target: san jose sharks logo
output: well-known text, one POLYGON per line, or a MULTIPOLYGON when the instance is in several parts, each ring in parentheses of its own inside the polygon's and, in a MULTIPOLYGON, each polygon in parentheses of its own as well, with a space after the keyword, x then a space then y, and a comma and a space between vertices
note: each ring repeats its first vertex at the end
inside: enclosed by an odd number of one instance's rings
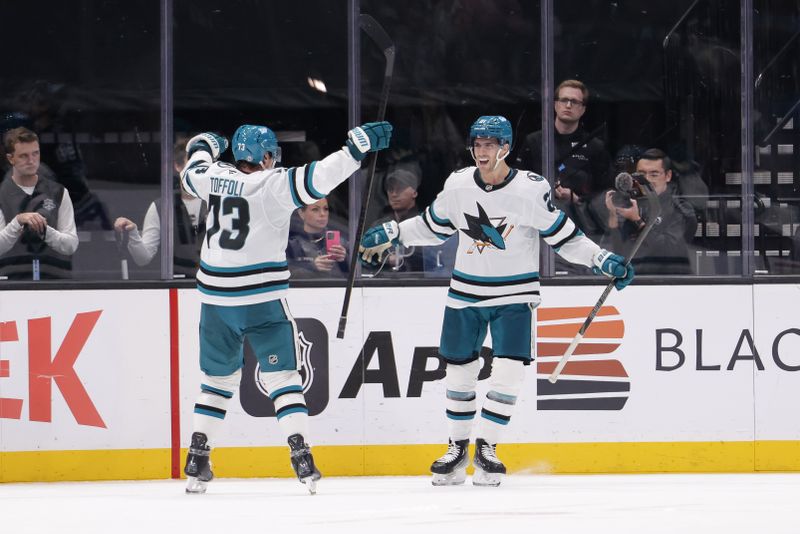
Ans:
POLYGON ((480 254, 487 248, 495 248, 501 250, 505 250, 506 246, 505 240, 515 226, 506 224, 506 217, 489 217, 484 209, 480 204, 476 202, 478 213, 477 217, 466 213, 464 215, 467 222, 468 228, 462 228, 461 231, 474 240, 473 246, 466 253, 471 254, 476 248, 480 254))

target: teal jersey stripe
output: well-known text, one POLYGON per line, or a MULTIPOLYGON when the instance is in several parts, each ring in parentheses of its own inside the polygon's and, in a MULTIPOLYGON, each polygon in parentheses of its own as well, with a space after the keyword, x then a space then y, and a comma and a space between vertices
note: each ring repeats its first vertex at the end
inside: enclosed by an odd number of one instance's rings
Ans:
POLYGON ((290 190, 293 202, 298 208, 305 206, 298 197, 296 190, 295 176, 296 172, 296 168, 293 167, 288 170, 288 175, 290 190))
POLYGON ((296 385, 291 385, 277 390, 269 394, 270 398, 273 399, 283 394, 288 393, 294 392, 298 393, 302 392, 302 386, 296 385))
POLYGON ((266 287, 240 291, 221 291, 211 290, 198 286, 198 290, 203 293, 211 296, 234 297, 239 297, 265 293, 274 291, 285 290, 289 288, 289 283, 266 287))
POLYGON ((194 413, 195 413, 208 416, 213 417, 220 419, 224 419, 226 415, 196 407, 194 409, 194 413))
POLYGON ((299 406, 294 408, 288 409, 280 413, 277 417, 278 420, 288 415, 295 413, 308 413, 308 409, 305 407, 299 407, 299 406))
POLYGON ((471 275, 455 270, 454 269, 453 274, 465 279, 476 282, 508 282, 526 279, 526 278, 537 277, 539 276, 539 272, 533 272, 507 276, 499 276, 495 277, 471 275))
POLYGON ((470 415, 454 415, 447 413, 447 418, 454 420, 470 420, 475 418, 474 414, 470 415))
POLYGON ((201 198, 200 195, 192 183, 190 177, 186 175, 185 181, 193 193, 197 198, 201 198))
POLYGON ((325 198, 325 195, 316 190, 313 185, 312 179, 315 168, 317 162, 315 161, 309 164, 306 169, 305 177, 305 181, 306 187, 312 197, 319 199, 325 198))
POLYGON ((556 221, 547 229, 541 232, 540 233, 544 236, 549 237, 554 231, 562 222, 566 216, 564 212, 560 212, 560 213, 556 221))
POLYGON ((427 208, 430 214, 433 221, 437 224, 441 226, 452 226, 451 221, 447 219, 443 219, 436 215, 433 209, 433 203, 427 208))
POLYGON ((489 420, 501 425, 508 425, 509 421, 494 417, 482 411, 481 416, 482 417, 489 420))
POLYGON ((266 269, 283 268, 288 269, 288 262, 285 261, 281 262, 264 262, 264 263, 235 267, 216 267, 210 266, 201 260, 201 267, 213 274, 214 272, 221 273, 236 273, 252 271, 262 269, 266 269))

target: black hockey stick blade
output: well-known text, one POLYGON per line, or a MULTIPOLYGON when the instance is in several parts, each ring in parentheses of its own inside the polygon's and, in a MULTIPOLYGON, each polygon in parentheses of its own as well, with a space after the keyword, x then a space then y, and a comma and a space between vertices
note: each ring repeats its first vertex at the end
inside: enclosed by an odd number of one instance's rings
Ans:
MULTIPOLYGON (((377 162, 377 152, 374 152, 371 156, 360 212, 355 239, 352 241, 354 250, 351 255, 346 288, 337 333, 337 339, 343 339, 346 327, 349 305, 355 280, 355 276, 358 259, 358 247, 364 232, 367 210, 370 199, 377 162)), ((359 19, 360 27, 383 52, 385 59, 384 79, 378 107, 376 122, 380 122, 384 120, 392 80, 395 55, 395 48, 394 43, 379 23, 371 15, 361 14, 359 19)))
MULTIPOLYGON (((616 280, 612 279, 606 287, 601 296, 592 309, 581 327, 548 379, 550 383, 555 383, 580 342, 613 288, 616 280)), ((651 187, 645 187, 644 192, 649 204, 650 211, 649 216, 645 226, 640 233, 630 253, 626 259, 625 266, 629 265, 641 246, 644 240, 656 224, 660 224, 660 216, 661 208, 657 196, 651 187)))

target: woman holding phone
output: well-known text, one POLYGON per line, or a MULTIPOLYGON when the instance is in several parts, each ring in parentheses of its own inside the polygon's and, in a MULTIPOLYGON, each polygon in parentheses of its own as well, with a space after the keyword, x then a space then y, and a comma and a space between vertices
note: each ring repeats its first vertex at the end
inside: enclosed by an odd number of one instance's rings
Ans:
POLYGON ((327 199, 322 199, 315 203, 298 209, 297 212, 303 224, 302 229, 292 233, 289 239, 287 250, 287 257, 292 277, 297 278, 334 278, 343 277, 348 269, 347 251, 339 230, 329 228, 329 208, 327 199))

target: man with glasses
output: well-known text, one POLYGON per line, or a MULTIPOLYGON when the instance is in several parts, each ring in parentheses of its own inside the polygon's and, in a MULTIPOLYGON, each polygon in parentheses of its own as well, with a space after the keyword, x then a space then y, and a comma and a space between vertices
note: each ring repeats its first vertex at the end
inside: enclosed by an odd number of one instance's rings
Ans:
MULTIPOLYGON (((610 171, 611 161, 602 140, 596 137, 595 132, 587 132, 580 122, 587 108, 589 91, 581 81, 570 79, 562 82, 556 89, 554 134, 555 146, 554 196, 556 205, 567 213, 588 236, 597 238, 603 234, 602 217, 596 208, 602 205, 602 193, 612 187, 610 171)), ((551 176, 550 169, 542 169, 542 131, 537 131, 526 137, 516 160, 516 167, 551 176)))
MULTIPOLYGON (((652 148, 643 152, 636 164, 636 170, 652 187, 657 196, 661 209, 660 222, 654 226, 632 261, 638 274, 691 274, 688 244, 696 233, 697 221, 693 207, 686 200, 675 196, 675 185, 672 181, 672 164, 670 158, 660 149, 652 148)), ((627 255, 639 234, 649 219, 649 207, 644 200, 615 195, 613 191, 608 191, 605 196, 605 204, 609 211, 608 222, 609 231, 602 244, 627 255)))

